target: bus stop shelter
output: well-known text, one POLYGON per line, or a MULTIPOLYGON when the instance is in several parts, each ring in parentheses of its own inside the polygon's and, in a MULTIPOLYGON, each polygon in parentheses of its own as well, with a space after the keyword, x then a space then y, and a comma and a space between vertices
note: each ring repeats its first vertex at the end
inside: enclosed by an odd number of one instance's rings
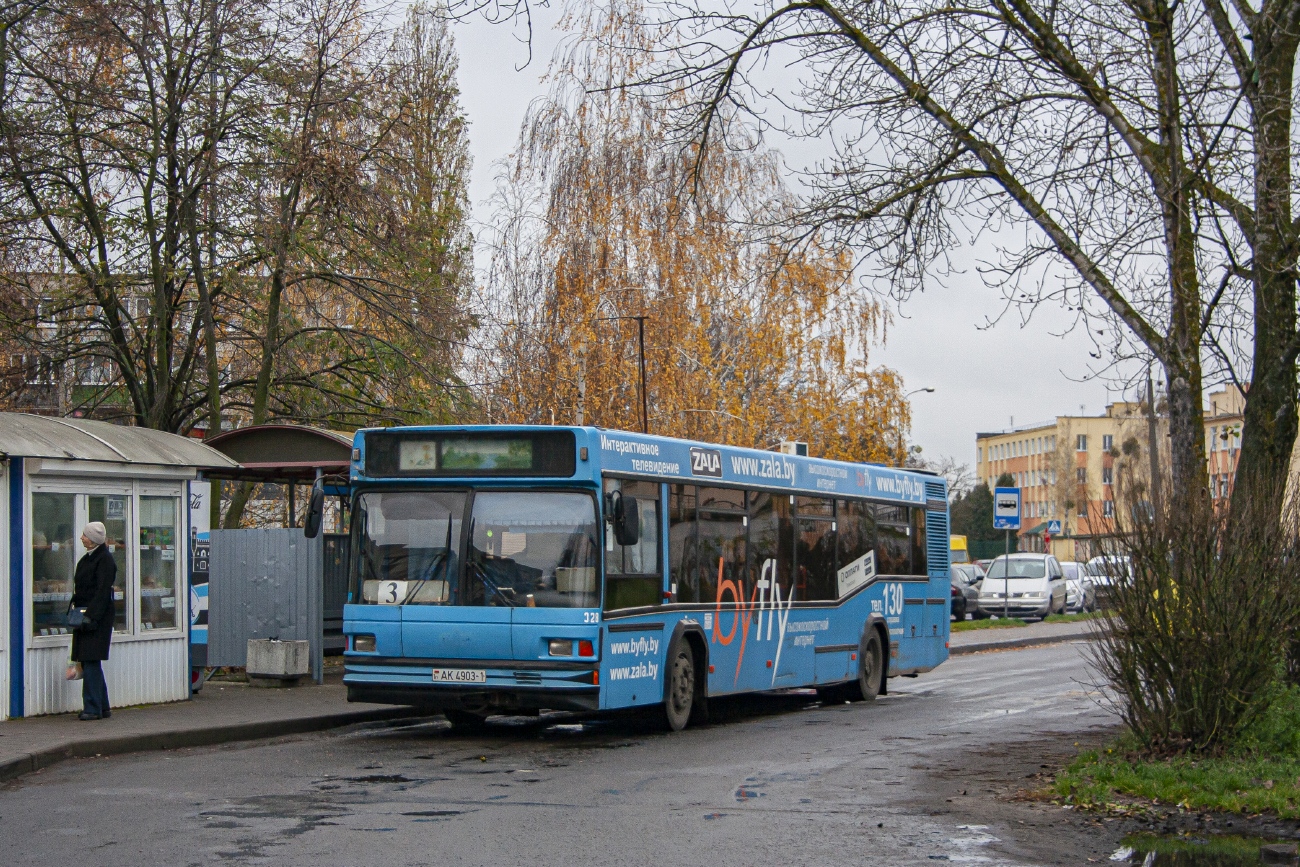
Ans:
POLYGON ((76 562, 84 552, 77 541, 88 521, 103 521, 117 567, 115 632, 105 672, 113 707, 188 699, 190 692, 189 633, 192 596, 188 588, 194 559, 194 539, 207 531, 206 518, 191 509, 193 494, 208 487, 197 481, 203 472, 232 470, 236 462, 196 440, 163 432, 90 420, 0 412, 0 520, 9 527, 0 544, 0 666, 0 719, 80 710, 81 685, 63 678, 72 637, 65 623, 76 562))
MULTIPOLYGON (((271 424, 237 429, 210 438, 206 443, 238 465, 208 473, 210 479, 284 486, 288 502, 285 524, 281 528, 213 529, 207 541, 211 552, 208 582, 197 589, 200 611, 193 634, 195 666, 244 666, 248 639, 272 638, 306 640, 311 644, 312 674, 319 681, 324 652, 343 650, 342 610, 346 600, 346 534, 335 532, 307 540, 299 527, 298 491, 322 480, 328 493, 344 495, 351 457, 352 435, 308 426, 271 424)), ((341 501, 333 508, 334 525, 342 524, 343 508, 341 501)))

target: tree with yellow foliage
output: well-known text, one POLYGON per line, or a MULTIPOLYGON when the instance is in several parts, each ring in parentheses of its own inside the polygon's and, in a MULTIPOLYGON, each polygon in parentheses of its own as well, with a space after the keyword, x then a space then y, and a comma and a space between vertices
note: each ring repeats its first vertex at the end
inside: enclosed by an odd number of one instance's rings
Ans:
POLYGON ((901 462, 899 429, 910 421, 898 374, 868 362, 868 350, 883 340, 888 312, 856 290, 850 253, 809 242, 793 250, 753 229, 779 220, 789 206, 774 154, 753 142, 727 150, 711 149, 697 166, 697 152, 671 145, 668 108, 622 86, 636 74, 635 52, 609 50, 609 43, 651 39, 636 26, 637 8, 616 4, 568 22, 587 37, 551 72, 552 92, 527 117, 513 164, 499 186, 495 250, 482 302, 488 338, 473 362, 484 385, 480 411, 488 422, 581 423, 635 430, 642 425, 637 317, 645 316, 648 428, 653 433, 769 449, 785 438, 808 440, 812 455, 849 460, 901 462))

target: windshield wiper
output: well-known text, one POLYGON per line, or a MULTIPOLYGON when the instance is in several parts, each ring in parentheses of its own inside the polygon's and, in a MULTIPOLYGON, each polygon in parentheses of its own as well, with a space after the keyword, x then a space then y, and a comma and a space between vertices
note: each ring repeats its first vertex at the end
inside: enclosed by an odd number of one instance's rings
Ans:
POLYGON ((469 563, 470 568, 476 572, 478 578, 489 592, 502 601, 508 607, 516 607, 514 599, 515 594, 513 588, 503 588, 492 579, 481 564, 471 559, 469 563))

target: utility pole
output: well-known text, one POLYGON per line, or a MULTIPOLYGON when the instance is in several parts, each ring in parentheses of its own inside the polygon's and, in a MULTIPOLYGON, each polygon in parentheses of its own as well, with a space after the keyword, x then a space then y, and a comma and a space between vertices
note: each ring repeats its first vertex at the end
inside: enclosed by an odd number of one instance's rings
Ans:
POLYGON ((584 340, 579 349, 578 392, 578 401, 577 424, 582 427, 585 423, 585 407, 586 385, 585 379, 586 367, 586 344, 584 340))
POLYGON ((1147 373, 1148 432, 1149 440, 1150 482, 1150 491, 1151 505, 1155 515, 1161 515, 1161 491, 1159 473, 1159 444, 1154 397, 1154 392, 1150 366, 1148 366, 1147 373))
POLYGON ((645 354, 645 322, 649 317, 644 314, 632 316, 622 316, 600 317, 595 321, 612 321, 635 320, 638 324, 640 392, 642 431, 648 434, 648 413, 645 354))

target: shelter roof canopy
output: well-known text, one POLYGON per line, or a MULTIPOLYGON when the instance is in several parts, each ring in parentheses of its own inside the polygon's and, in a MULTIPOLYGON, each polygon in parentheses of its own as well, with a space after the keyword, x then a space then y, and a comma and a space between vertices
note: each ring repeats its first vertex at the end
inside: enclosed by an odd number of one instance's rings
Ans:
POLYGON ((80 418, 62 418, 8 412, 0 414, 0 451, 6 456, 189 467, 207 470, 232 469, 237 463, 225 455, 194 439, 161 431, 80 418))

